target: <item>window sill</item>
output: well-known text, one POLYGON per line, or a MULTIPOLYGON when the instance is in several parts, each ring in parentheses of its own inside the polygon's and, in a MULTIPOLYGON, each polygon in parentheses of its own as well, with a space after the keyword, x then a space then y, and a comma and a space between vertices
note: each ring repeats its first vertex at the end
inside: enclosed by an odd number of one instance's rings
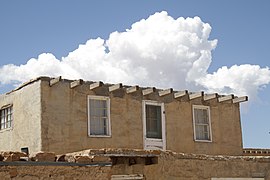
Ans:
POLYGON ((196 142, 208 143, 212 143, 212 140, 193 140, 196 142))
POLYGON ((11 126, 10 128, 2 129, 1 128, 0 133, 2 133, 8 131, 12 131, 13 129, 11 126))
POLYGON ((112 136, 110 135, 88 135, 88 137, 93 138, 110 138, 112 136))

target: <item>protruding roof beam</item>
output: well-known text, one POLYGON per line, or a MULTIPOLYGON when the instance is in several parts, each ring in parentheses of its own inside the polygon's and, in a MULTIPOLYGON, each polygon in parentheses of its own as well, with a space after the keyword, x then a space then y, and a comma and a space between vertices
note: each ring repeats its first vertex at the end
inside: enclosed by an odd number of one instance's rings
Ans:
POLYGON ((248 101, 248 96, 244 96, 242 97, 234 98, 233 101, 233 103, 239 103, 243 102, 248 101))
POLYGON ((232 95, 228 95, 221 97, 219 97, 218 100, 220 102, 229 101, 227 100, 232 100, 234 97, 234 95, 230 94, 232 95))
POLYGON ((139 90, 139 86, 135 85, 137 86, 130 87, 126 89, 126 93, 129 94, 129 93, 133 93, 139 90))
POLYGON ((204 95, 204 92, 202 91, 200 92, 189 94, 189 98, 190 100, 201 97, 204 95))
POLYGON ((179 91, 175 93, 174 94, 174 98, 179 98, 184 96, 188 94, 188 90, 183 90, 185 91, 179 91))
POLYGON ((156 88, 155 87, 151 87, 153 88, 150 88, 142 90, 142 94, 145 96, 146 95, 148 95, 154 92, 155 92, 156 88))
POLYGON ((82 84, 83 82, 83 80, 81 79, 77 80, 76 80, 70 83, 70 88, 74 88, 82 84))
POLYGON ((171 88, 169 89, 163 90, 158 92, 159 96, 164 96, 172 93, 173 91, 173 89, 171 88))
POLYGON ((119 89, 122 88, 122 83, 118 83, 120 84, 115 84, 109 87, 109 92, 111 92, 119 89))
POLYGON ((92 90, 102 86, 103 84, 103 82, 99 81, 91 84, 90 85, 90 90, 92 90))
POLYGON ((61 81, 62 79, 62 77, 60 76, 56 78, 50 80, 49 85, 52 86, 61 81))
POLYGON ((216 93, 212 94, 204 94, 204 101, 213 100, 211 99, 216 99, 218 96, 218 94, 216 93))

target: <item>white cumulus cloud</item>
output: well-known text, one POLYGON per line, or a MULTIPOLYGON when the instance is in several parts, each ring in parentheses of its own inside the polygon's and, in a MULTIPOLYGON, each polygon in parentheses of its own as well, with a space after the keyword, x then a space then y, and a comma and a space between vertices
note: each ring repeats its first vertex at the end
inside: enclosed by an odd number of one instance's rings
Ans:
POLYGON ((62 76, 69 79, 100 80, 107 82, 116 83, 120 82, 131 85, 136 84, 144 86, 155 86, 163 88, 173 87, 178 89, 182 89, 192 87, 196 90, 205 90, 210 92, 230 93, 234 93, 238 95, 247 95, 256 96, 259 89, 270 83, 270 71, 268 67, 262 68, 256 65, 244 65, 228 67, 222 67, 216 72, 209 74, 208 69, 212 61, 211 53, 215 48, 217 44, 217 40, 209 40, 209 36, 211 32, 211 27, 208 23, 204 23, 199 17, 189 18, 181 18, 175 19, 163 11, 152 15, 135 23, 128 29, 124 32, 112 32, 107 40, 99 38, 89 40, 61 59, 57 59, 53 54, 47 53, 39 55, 37 59, 32 58, 25 64, 18 66, 10 64, 0 67, 0 80, 1 84, 9 84, 27 81, 38 76, 62 76))
POLYGON ((243 64, 245 65, 235 65, 229 68, 225 66, 220 68, 212 74, 208 74, 200 78, 195 79, 195 82, 205 87, 208 91, 224 93, 232 93, 240 95, 248 95, 251 97, 256 97, 258 91, 264 87, 265 85, 270 83, 270 70, 268 67, 262 68, 258 65, 243 64))

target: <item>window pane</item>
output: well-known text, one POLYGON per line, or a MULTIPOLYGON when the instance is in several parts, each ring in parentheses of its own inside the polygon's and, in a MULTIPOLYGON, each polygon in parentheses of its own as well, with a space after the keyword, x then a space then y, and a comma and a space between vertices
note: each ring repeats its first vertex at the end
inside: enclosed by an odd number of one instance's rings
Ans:
POLYGON ((207 109, 195 109, 195 119, 196 123, 203 124, 208 124, 208 114, 207 109))
POLYGON ((107 106, 107 102, 106 100, 90 99, 90 134, 93 135, 108 135, 108 115, 107 110, 108 112, 107 106))
POLYGON ((201 109, 197 108, 195 109, 194 110, 194 116, 195 128, 196 140, 210 140, 210 130, 208 112, 210 110, 206 109, 201 109))
POLYGON ((0 129, 3 129, 10 128, 12 124, 12 115, 13 111, 12 110, 12 106, 1 110, 0 111, 0 129))
POLYGON ((162 132, 161 117, 162 119, 161 112, 161 107, 159 106, 150 105, 146 105, 146 134, 147 138, 154 138, 161 139, 162 137, 162 132))

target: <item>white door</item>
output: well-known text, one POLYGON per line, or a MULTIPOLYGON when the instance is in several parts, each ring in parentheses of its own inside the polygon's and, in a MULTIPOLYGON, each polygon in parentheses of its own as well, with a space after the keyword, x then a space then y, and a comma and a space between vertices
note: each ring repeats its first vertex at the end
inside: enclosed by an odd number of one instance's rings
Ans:
POLYGON ((153 149, 166 150, 166 140, 165 133, 166 135, 165 128, 165 118, 164 103, 160 103, 152 101, 143 101, 143 133, 144 145, 144 149, 149 150, 153 149))

